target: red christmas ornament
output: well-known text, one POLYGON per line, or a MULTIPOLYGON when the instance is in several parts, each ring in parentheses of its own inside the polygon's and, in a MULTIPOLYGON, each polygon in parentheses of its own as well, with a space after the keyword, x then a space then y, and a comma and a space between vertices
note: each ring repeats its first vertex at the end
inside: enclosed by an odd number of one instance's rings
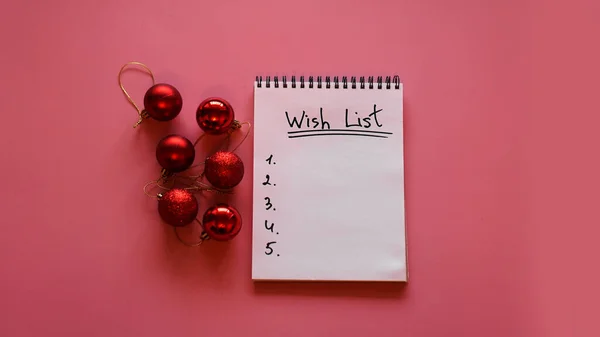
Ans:
POLYGON ((242 220, 238 211, 233 207, 223 203, 221 203, 209 208, 204 214, 202 224, 204 230, 209 237, 218 241, 225 241, 233 239, 240 231, 242 226, 242 220))
POLYGON ((240 157, 235 154, 235 153, 227 151, 218 151, 206 159, 205 164, 205 175, 208 181, 215 187, 221 189, 229 189, 238 185, 241 181, 244 175, 244 165, 240 157))
POLYGON ((182 108, 182 99, 181 95, 177 89, 171 85, 163 83, 159 83, 154 85, 148 89, 144 97, 144 110, 149 117, 159 121, 168 121, 174 119, 180 112, 182 108))
POLYGON ((180 227, 188 224, 195 220, 198 214, 198 203, 196 198, 193 194, 186 190, 177 188, 158 195, 158 212, 163 221, 172 226, 180 227))
POLYGON ((206 133, 215 135, 227 132, 231 127, 234 121, 234 111, 231 105, 226 100, 218 98, 209 98, 200 103, 196 113, 196 120, 201 129, 206 133))
POLYGON ((192 165, 195 159, 195 149, 193 144, 187 138, 177 135, 168 135, 159 141, 156 150, 156 157, 158 162, 166 171, 174 173, 184 171, 192 165))

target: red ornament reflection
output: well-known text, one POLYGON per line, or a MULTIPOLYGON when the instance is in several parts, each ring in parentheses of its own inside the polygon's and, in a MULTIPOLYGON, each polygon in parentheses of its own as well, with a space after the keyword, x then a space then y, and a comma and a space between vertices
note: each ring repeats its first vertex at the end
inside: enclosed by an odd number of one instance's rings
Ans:
POLYGON ((240 232, 242 225, 242 220, 238 211, 233 207, 227 204, 221 203, 210 208, 204 213, 202 225, 207 235, 211 238, 218 241, 227 241, 232 239, 240 232))
POLYGON ((177 135, 168 135, 159 141, 156 150, 156 158, 161 167, 170 172, 175 173, 184 171, 192 165, 195 159, 195 149, 193 144, 187 138, 177 135))
POLYGON ((160 83, 154 85, 148 89, 144 97, 144 109, 148 116, 159 121, 168 121, 174 119, 180 112, 182 108, 182 97, 178 90, 170 84, 160 83))
POLYGON ((226 100, 219 98, 208 98, 199 104, 196 114, 196 120, 201 129, 206 133, 216 135, 226 133, 231 127, 234 120, 234 111, 231 105, 226 100))

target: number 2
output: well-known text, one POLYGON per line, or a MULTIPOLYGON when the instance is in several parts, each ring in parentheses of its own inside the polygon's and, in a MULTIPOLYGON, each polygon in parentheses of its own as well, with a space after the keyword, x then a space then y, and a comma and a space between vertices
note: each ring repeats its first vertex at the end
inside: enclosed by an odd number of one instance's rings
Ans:
POLYGON ((269 174, 266 174, 266 178, 265 176, 266 181, 261 184, 264 185, 270 185, 272 184, 268 181, 270 181, 270 177, 269 174))
POLYGON ((273 252, 274 251, 272 247, 270 247, 271 245, 277 243, 274 241, 270 242, 269 241, 266 245, 265 250, 266 248, 265 254, 267 255, 271 255, 273 252))

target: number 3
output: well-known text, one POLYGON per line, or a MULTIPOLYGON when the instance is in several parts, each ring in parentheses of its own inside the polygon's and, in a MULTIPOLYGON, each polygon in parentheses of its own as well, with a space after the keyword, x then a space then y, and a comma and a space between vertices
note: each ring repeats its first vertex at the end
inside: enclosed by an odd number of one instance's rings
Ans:
POLYGON ((266 202, 265 207, 266 205, 266 210, 270 210, 273 206, 271 202, 269 197, 265 197, 264 199, 266 202))

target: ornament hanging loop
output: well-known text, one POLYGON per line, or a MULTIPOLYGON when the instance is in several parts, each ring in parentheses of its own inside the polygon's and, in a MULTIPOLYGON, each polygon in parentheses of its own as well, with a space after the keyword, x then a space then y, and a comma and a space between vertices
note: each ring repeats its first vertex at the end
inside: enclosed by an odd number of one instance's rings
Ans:
POLYGON ((143 190, 144 194, 149 197, 151 198, 160 199, 161 197, 160 195, 164 192, 169 190, 174 187, 172 186, 165 186, 166 181, 161 177, 157 179, 149 182, 144 185, 143 190), (161 192, 157 193, 151 192, 155 189, 159 189, 161 192))
MULTIPOLYGON (((179 241, 186 246, 191 247, 195 247, 199 246, 205 241, 210 239, 210 238, 207 233, 203 230, 202 231, 197 242, 189 242, 185 240, 182 239, 178 232, 178 227, 174 226, 173 228, 174 228, 175 235, 178 240, 179 241)), ((201 223, 200 220, 196 219, 195 220, 200 226, 200 228, 203 228, 201 223)))
POLYGON ((123 65, 120 70, 118 74, 118 79, 119 85, 123 93, 126 97, 129 102, 136 110, 138 114, 139 118, 137 122, 133 126, 134 129, 141 124, 143 120, 149 117, 148 113, 137 105, 125 88, 122 82, 122 75, 125 70, 132 66, 138 66, 144 69, 148 73, 152 80, 152 85, 156 84, 155 80, 154 75, 148 66, 140 62, 135 61, 131 61, 123 65))
POLYGON ((244 142, 247 138, 248 137, 251 130, 252 126, 250 122, 240 122, 236 120, 234 120, 234 121, 231 128, 228 133, 225 144, 224 148, 226 149, 230 147, 231 143, 231 138, 234 132, 241 129, 244 125, 247 125, 247 129, 242 138, 236 145, 233 149, 229 150, 234 153, 244 142))
POLYGON ((133 125, 133 128, 135 128, 140 125, 143 121, 145 119, 149 117, 148 113, 144 110, 143 110, 139 112, 139 118, 137 122, 133 125))
POLYGON ((236 120, 235 119, 232 123, 231 127, 229 131, 229 133, 231 133, 236 130, 241 128, 242 127, 242 123, 240 121, 236 120))

